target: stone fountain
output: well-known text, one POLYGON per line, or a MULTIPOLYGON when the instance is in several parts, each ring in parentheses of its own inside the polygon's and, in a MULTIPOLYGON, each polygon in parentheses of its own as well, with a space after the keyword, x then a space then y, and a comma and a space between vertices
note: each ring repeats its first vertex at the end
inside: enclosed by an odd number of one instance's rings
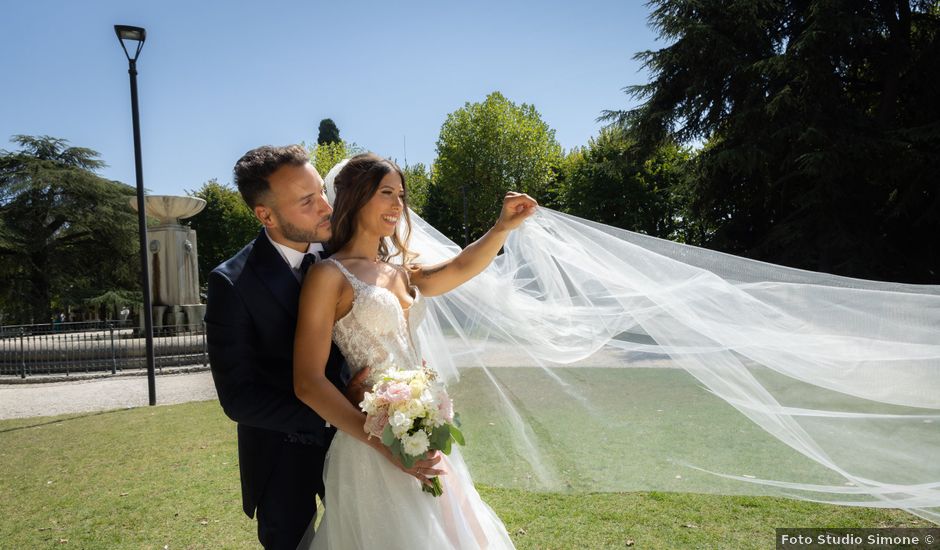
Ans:
MULTIPOLYGON (((151 195, 145 197, 145 209, 147 215, 158 220, 158 225, 148 227, 150 265, 154 327, 188 325, 193 328, 202 325, 205 308, 200 299, 199 288, 196 231, 181 224, 180 220, 191 217, 202 211, 206 204, 205 200, 195 197, 179 196, 151 195)), ((133 198, 129 201, 133 209, 137 211, 137 199, 133 198)))

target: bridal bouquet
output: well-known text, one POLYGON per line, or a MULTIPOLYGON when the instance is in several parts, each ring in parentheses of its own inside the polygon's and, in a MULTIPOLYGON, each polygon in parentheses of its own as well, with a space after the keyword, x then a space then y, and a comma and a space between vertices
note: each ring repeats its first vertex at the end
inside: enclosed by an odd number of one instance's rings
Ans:
MULTIPOLYGON (((371 392, 366 392, 360 407, 367 415, 364 429, 371 436, 378 437, 402 463, 406 468, 411 468, 416 460, 428 451, 438 450, 446 454, 450 453, 452 440, 463 446, 464 439, 459 427, 459 415, 454 412, 452 402, 443 384, 437 380, 437 373, 425 367, 409 370, 391 368, 383 372, 374 385, 371 392)), ((423 490, 437 497, 443 493, 439 477, 433 477, 431 487, 423 485, 423 490)))

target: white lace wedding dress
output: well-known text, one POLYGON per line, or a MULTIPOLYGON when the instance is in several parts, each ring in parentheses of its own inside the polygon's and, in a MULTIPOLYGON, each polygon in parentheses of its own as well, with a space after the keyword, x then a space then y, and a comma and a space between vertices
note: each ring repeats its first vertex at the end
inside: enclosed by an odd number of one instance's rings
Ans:
MULTIPOLYGON (((319 550, 376 549, 443 549, 514 548, 503 524, 479 496, 457 446, 437 465, 448 473, 442 477, 443 495, 436 498, 424 492, 415 478, 400 471, 378 452, 344 432, 338 430, 328 451, 324 469, 325 495, 324 502, 325 514, 314 536, 312 524, 298 548, 319 550)), ((343 353, 353 374, 364 367, 394 363, 404 368, 420 365, 409 323, 417 327, 426 308, 416 288, 416 299, 406 313, 397 297, 388 290, 359 280, 338 261, 330 259, 347 277, 354 290, 352 311, 336 322, 333 332, 334 341, 343 353)))

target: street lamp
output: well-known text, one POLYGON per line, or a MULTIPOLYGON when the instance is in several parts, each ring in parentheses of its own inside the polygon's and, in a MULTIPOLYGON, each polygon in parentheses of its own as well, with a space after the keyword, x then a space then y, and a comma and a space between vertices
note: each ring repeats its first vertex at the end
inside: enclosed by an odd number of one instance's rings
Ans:
POLYGON ((147 371, 148 377, 149 405, 156 405, 155 384, 155 368, 153 338, 153 326, 151 296, 151 287, 148 260, 147 233, 142 168, 136 72, 136 62, 146 38, 145 28, 122 25, 115 25, 114 28, 129 63, 130 84, 136 171, 137 205, 141 270, 143 297, 143 313, 145 328, 147 371), (136 49, 132 55, 128 50, 127 43, 136 43, 136 49))

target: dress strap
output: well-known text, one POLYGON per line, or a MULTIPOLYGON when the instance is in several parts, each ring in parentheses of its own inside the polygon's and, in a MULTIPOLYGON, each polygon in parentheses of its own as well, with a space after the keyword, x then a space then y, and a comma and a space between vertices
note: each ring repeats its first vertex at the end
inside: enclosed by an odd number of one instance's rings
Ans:
POLYGON ((339 260, 332 258, 328 258, 322 261, 334 263, 347 279, 357 294, 364 287, 369 286, 349 271, 339 260))

